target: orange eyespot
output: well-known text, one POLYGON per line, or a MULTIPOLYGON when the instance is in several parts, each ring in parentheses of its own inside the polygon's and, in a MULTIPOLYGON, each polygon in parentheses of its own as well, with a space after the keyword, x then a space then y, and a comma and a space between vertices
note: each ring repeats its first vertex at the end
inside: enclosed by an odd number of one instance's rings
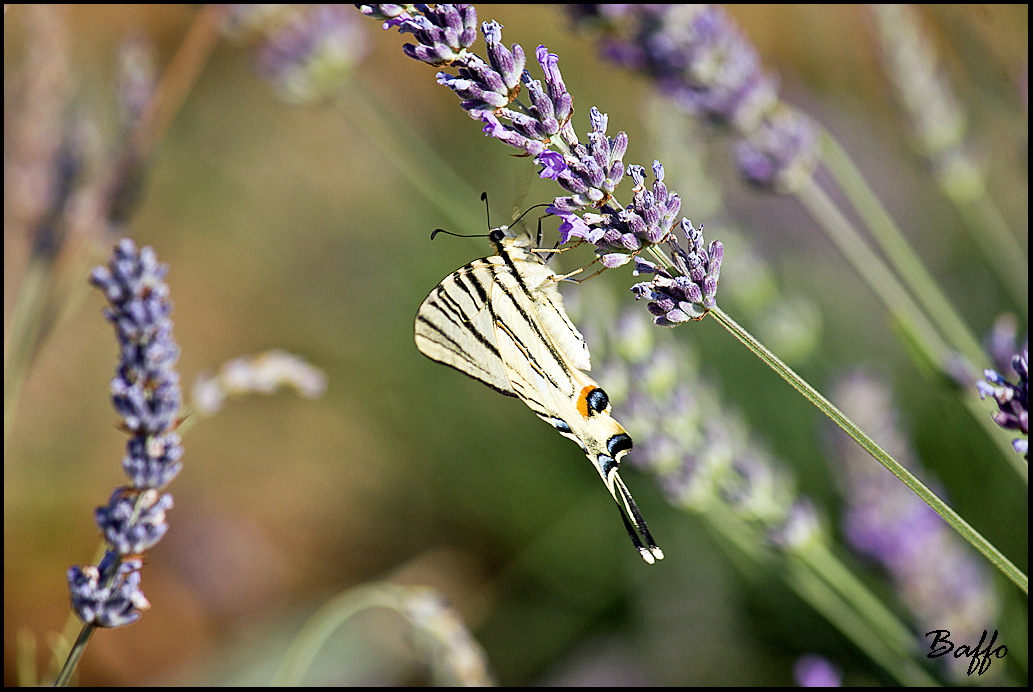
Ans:
POLYGON ((595 388, 594 386, 589 385, 582 388, 577 400, 577 410, 583 417, 588 418, 590 414, 589 408, 588 397, 595 388))
POLYGON ((596 413, 605 412, 609 405, 609 401, 605 391, 600 388, 593 385, 585 385, 579 394, 577 402, 577 408, 583 417, 587 418, 596 413))

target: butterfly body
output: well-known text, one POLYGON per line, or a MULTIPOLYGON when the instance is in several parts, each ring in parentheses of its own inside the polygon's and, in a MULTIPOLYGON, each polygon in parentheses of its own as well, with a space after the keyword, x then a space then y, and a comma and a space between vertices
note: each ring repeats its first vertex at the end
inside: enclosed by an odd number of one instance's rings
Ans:
POLYGON ((531 238, 502 226, 489 234, 497 254, 472 261, 446 277, 426 298, 416 314, 415 343, 421 352, 482 382, 501 393, 522 399, 532 411, 562 434, 578 443, 595 467, 619 507, 626 529, 644 559, 650 563, 664 556, 649 533, 633 499, 616 471, 620 460, 632 447, 631 437, 611 415, 607 395, 587 373, 591 366, 589 350, 583 337, 566 315, 555 272, 533 251, 531 238))

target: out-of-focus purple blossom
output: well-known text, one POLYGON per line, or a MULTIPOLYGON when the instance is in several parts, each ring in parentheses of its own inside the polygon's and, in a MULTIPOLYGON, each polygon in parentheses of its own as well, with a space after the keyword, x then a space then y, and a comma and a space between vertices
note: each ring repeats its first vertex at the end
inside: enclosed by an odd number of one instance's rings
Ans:
POLYGON ((119 564, 110 552, 98 567, 90 566, 83 568, 76 566, 69 568, 67 576, 73 609, 83 622, 100 627, 112 628, 130 624, 138 619, 143 611, 150 605, 139 587, 141 579, 139 571, 143 562, 138 559, 124 560, 119 564), (104 569, 114 569, 114 577, 109 580, 104 578, 104 569))
POLYGON ((801 550, 811 541, 823 536, 819 516, 812 502, 808 498, 804 497, 795 500, 781 522, 772 526, 768 531, 768 538, 774 544, 789 550, 801 550))
POLYGON ((793 674, 798 686, 803 687, 842 687, 842 678, 841 671, 826 659, 815 654, 808 654, 798 658, 793 667, 793 674))
POLYGON ((998 317, 984 340, 984 345, 994 364, 995 369, 999 372, 1006 372, 1010 370, 1014 355, 1024 349, 1028 350, 1028 340, 1021 346, 1017 345, 1018 337, 1018 322, 1014 314, 1006 313, 998 317))
POLYGON ((401 595, 403 604, 399 611, 413 624, 417 646, 425 651, 425 656, 430 660, 435 683, 444 686, 491 686, 495 685, 484 651, 471 635, 468 629, 454 609, 440 594, 426 587, 407 587, 401 595))
MULTIPOLYGON (((502 42, 501 25, 493 21, 481 24, 489 52, 487 62, 470 51, 474 37, 465 38, 474 14, 464 5, 439 5, 432 11, 425 5, 415 5, 411 16, 398 22, 399 30, 419 36, 422 45, 405 47, 406 53, 416 59, 453 68, 458 73, 438 72, 437 81, 455 91, 468 115, 483 122, 484 133, 529 155, 540 168, 539 176, 557 181, 569 194, 555 197, 548 210, 560 218, 560 243, 576 239, 592 243, 604 269, 626 264, 643 251, 670 239, 680 206, 680 197, 663 184, 663 166, 654 162, 655 182, 647 189, 643 168, 624 164, 629 139, 623 131, 612 137, 607 134, 608 117, 595 107, 590 109, 591 128, 586 143, 579 139, 571 123, 574 105, 559 68, 559 57, 540 45, 535 52, 545 80, 534 80, 524 68, 524 51, 517 43, 508 49, 502 42), (633 199, 626 208, 616 199, 617 187, 626 176, 634 178, 633 199), (521 85, 529 103, 520 101, 521 85)), ((676 303, 667 310, 671 315, 666 324, 702 317, 713 306, 721 251, 719 244, 703 259, 694 248, 673 259, 678 270, 699 264, 707 276, 676 278, 666 271, 656 279, 656 291, 687 305, 699 294, 695 307, 678 312, 676 303)), ((692 230, 692 243, 701 232, 683 219, 683 228, 692 230)), ((362 10, 371 16, 381 17, 375 10, 362 10)))
MULTIPOLYGON (((854 549, 883 566, 889 574, 903 604, 911 610, 921 632, 939 628, 948 621, 955 641, 977 641, 979 633, 994 621, 999 608, 990 577, 983 566, 939 516, 884 469, 871 463, 865 452, 843 435, 837 434, 832 466, 841 480, 846 507, 842 518, 844 536, 854 549)), ((853 375, 838 383, 832 398, 849 417, 870 434, 895 458, 914 472, 919 464, 900 432, 889 392, 881 382, 865 375, 853 375)))
POLYGON ((174 428, 181 403, 179 379, 174 367, 180 352, 172 338, 171 307, 164 278, 168 267, 158 264, 154 250, 146 247, 138 252, 131 241, 124 239, 116 247, 107 267, 97 267, 91 276, 91 282, 103 290, 112 306, 105 309, 105 316, 115 327, 121 350, 119 368, 111 386, 113 404, 123 417, 125 426, 132 434, 145 437, 166 432, 174 428))
POLYGON ((810 120, 799 111, 783 105, 762 121, 758 127, 737 144, 735 153, 739 170, 747 181, 756 186, 786 193, 797 189, 810 178, 817 164, 816 132, 810 120))
POLYGON ((687 220, 683 220, 682 229, 688 245, 683 248, 673 233, 668 240, 673 262, 680 275, 674 276, 664 268, 641 261, 636 267, 637 273, 655 273, 653 281, 638 283, 631 288, 637 298, 645 298, 650 301, 648 308, 658 326, 674 326, 685 321, 702 319, 708 311, 716 305, 715 299, 723 254, 723 245, 718 241, 712 242, 708 249, 704 247, 702 228, 696 228, 687 220))
POLYGON ((165 534, 168 528, 166 521, 166 511, 173 506, 172 496, 166 493, 162 494, 152 488, 141 492, 126 488, 120 488, 115 490, 107 506, 97 508, 95 512, 96 521, 109 545, 121 556, 143 553, 155 545, 165 534))
POLYGON ((120 360, 111 387, 113 404, 123 419, 123 427, 131 435, 122 464, 131 484, 115 490, 106 506, 96 508, 95 517, 109 547, 104 558, 98 567, 73 567, 67 572, 74 610, 85 623, 112 628, 135 621, 147 601, 139 589, 141 561, 127 556, 138 555, 153 547, 167 532, 166 513, 174 504, 171 495, 159 491, 180 472, 182 452, 179 435, 175 433, 181 402, 179 379, 174 367, 180 351, 172 338, 171 307, 165 277, 169 268, 158 263, 154 251, 148 247, 138 250, 131 240, 123 239, 115 247, 107 265, 95 268, 90 281, 104 292, 109 302, 104 315, 114 325, 120 348, 120 360))
POLYGON ((645 73, 686 112, 733 128, 744 138, 737 150, 737 161, 744 176, 752 183, 782 191, 791 191, 808 179, 817 162, 815 128, 807 117, 779 102, 776 81, 763 73, 757 51, 741 33, 722 8, 715 5, 631 5, 620 11, 586 11, 584 6, 572 6, 571 16, 577 24, 587 29, 599 29, 602 55, 628 68, 645 73))
POLYGON ((12 232, 6 228, 9 218, 12 225, 23 228, 26 233, 34 232, 41 219, 57 206, 54 194, 64 188, 59 179, 66 176, 66 168, 61 162, 66 156, 60 153, 67 135, 69 33, 58 9, 51 5, 25 5, 26 41, 27 53, 19 74, 9 75, 8 80, 15 109, 13 113, 5 114, 4 197, 5 235, 12 232))
POLYGON ((152 98, 157 83, 153 45, 143 37, 136 37, 123 42, 119 49, 118 64, 118 89, 122 126, 127 132, 134 127, 152 98))
POLYGON ((984 370, 985 381, 976 382, 981 398, 993 398, 1000 408, 993 416, 993 420, 1002 428, 1019 431, 1023 437, 1014 439, 1013 446, 1016 451, 1028 457, 1028 343, 1020 354, 1015 354, 1012 359, 1011 368, 1018 376, 1018 382, 1013 384, 997 371, 990 369, 984 370))
POLYGON ((280 15, 277 23, 264 28, 265 39, 257 54, 256 71, 272 85, 285 100, 297 103, 307 103, 335 96, 345 81, 350 77, 354 65, 363 58, 367 50, 365 35, 350 10, 340 5, 327 4, 295 5, 293 10, 280 15))

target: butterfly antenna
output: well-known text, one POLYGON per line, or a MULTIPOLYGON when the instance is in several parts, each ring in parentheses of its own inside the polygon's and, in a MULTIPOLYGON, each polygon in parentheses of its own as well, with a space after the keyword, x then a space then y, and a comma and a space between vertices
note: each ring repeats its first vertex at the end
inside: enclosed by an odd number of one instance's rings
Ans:
POLYGON ((633 543, 647 563, 652 564, 656 561, 664 558, 663 552, 656 544, 650 533, 643 517, 626 486, 617 473, 613 472, 612 476, 614 488, 619 496, 618 506, 627 531, 633 543))
POLYGON ((458 237, 488 237, 490 234, 459 234, 439 228, 431 232, 430 239, 433 240, 437 234, 442 233, 453 236, 458 237))
POLYGON ((493 228, 490 221, 490 206, 488 203, 488 196, 486 191, 481 192, 481 200, 485 203, 487 224, 489 229, 493 228))
POLYGON ((518 222, 531 211, 538 208, 551 206, 552 203, 544 203, 536 205, 530 207, 523 212, 515 219, 513 221, 511 225, 514 225, 518 222))

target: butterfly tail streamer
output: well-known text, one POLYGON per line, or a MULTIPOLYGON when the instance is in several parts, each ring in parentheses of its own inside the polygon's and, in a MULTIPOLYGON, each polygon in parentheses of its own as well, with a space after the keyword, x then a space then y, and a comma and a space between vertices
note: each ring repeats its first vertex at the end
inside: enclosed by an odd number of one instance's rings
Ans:
POLYGON ((644 560, 649 564, 664 558, 663 552, 657 545, 649 531, 645 521, 632 496, 615 469, 611 471, 609 487, 614 498, 617 503, 623 521, 630 538, 644 560))

